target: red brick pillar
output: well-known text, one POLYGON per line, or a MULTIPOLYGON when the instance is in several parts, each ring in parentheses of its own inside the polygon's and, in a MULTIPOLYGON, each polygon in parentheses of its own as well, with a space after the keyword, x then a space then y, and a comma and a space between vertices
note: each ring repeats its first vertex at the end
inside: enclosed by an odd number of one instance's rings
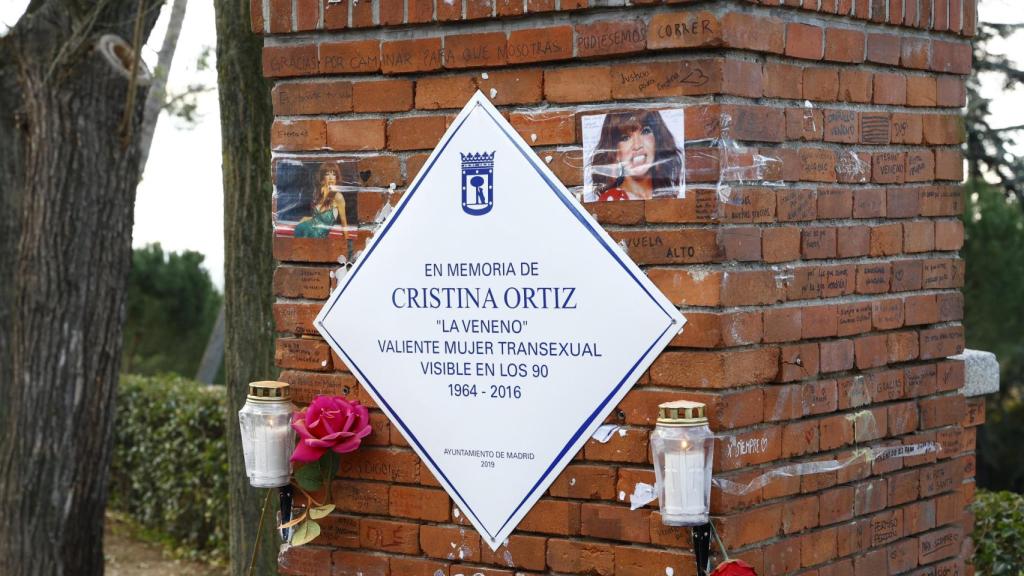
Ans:
MULTIPOLYGON (((982 399, 963 399, 964 365, 946 358, 963 350, 962 245, 962 110, 976 19, 975 0, 594 1, 574 0, 253 0, 253 31, 266 34, 263 69, 274 81, 274 160, 335 160, 357 191, 358 232, 316 240, 282 234, 275 240, 278 362, 301 403, 318 393, 343 394, 373 403, 312 327, 311 320, 328 294, 339 258, 359 251, 385 203, 396 201, 458 110, 478 88, 488 95, 570 189, 582 185, 582 116, 623 107, 685 110, 686 197, 589 204, 589 208, 690 321, 611 417, 627 432, 586 446, 497 553, 490 552, 383 414, 376 412, 369 445, 347 459, 334 490, 337 508, 314 543, 282 555, 284 574, 432 575, 542 573, 641 576, 695 573, 686 531, 663 527, 655 504, 631 512, 627 499, 638 482, 654 483, 647 440, 661 401, 684 398, 706 402, 716 433, 715 474, 735 487, 712 492, 714 519, 730 555, 750 561, 761 574, 970 574, 975 432, 983 417, 982 399), (734 488, 785 466, 835 460, 845 466, 817 474, 771 476, 766 485, 737 494, 734 488), (886 446, 941 444, 941 451, 903 457, 886 446)), ((524 225, 524 242, 545 233, 524 225)))

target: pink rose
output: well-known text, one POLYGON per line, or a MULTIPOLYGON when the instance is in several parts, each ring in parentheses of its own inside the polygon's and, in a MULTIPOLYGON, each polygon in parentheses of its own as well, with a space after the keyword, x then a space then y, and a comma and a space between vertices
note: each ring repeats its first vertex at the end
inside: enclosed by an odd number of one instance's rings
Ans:
POLYGON ((734 559, 720 563, 713 571, 710 576, 757 576, 756 572, 752 566, 742 560, 734 559))
POLYGON ((357 401, 350 402, 341 397, 317 396, 306 409, 293 414, 291 426, 299 436, 299 441, 291 457, 292 462, 308 463, 316 461, 329 449, 340 454, 354 451, 359 447, 361 440, 371 433, 368 410, 357 401))

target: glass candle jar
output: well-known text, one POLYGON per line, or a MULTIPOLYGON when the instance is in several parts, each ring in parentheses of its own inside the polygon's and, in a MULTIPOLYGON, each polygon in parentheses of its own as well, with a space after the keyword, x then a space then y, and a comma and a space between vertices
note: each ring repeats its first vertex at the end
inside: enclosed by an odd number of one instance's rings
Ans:
POLYGON ((288 383, 270 381, 250 382, 246 403, 238 413, 246 472, 252 486, 260 488, 280 487, 288 484, 291 471, 290 458, 295 446, 294 432, 291 427, 291 416, 295 408, 290 400, 290 392, 288 383))
POLYGON ((659 489, 659 501, 663 524, 673 526, 694 526, 708 523, 713 454, 713 435, 708 426, 704 404, 682 400, 659 405, 659 417, 654 431, 651 436, 651 446, 657 482, 659 489))

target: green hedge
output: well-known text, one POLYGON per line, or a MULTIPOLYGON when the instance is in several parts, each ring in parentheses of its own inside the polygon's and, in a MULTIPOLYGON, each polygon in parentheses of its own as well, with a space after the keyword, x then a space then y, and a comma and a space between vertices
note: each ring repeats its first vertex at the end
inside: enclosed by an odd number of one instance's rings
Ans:
POLYGON ((115 448, 111 474, 111 507, 129 515, 145 529, 170 542, 186 555, 226 559, 229 532, 228 473, 225 434, 226 397, 224 387, 204 385, 175 376, 146 377, 122 375, 118 390, 115 429, 115 448))
POLYGON ((1009 492, 992 492, 978 490, 974 504, 975 524, 973 537, 975 546, 974 564, 978 574, 988 576, 1024 576, 1024 496, 1009 492))

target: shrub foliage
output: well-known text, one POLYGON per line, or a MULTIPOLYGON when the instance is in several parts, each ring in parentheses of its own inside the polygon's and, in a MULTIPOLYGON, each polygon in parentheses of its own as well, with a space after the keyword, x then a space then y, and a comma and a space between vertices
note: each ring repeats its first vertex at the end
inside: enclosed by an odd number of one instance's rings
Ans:
POLYGON ((973 537, 975 545, 974 565, 978 574, 988 576, 1024 576, 1024 496, 1009 492, 993 492, 978 490, 973 506, 975 517, 975 525, 973 537))
POLYGON ((228 472, 225 437, 226 398, 223 386, 207 386, 175 376, 146 377, 123 375, 118 388, 114 457, 111 474, 111 507, 131 515, 142 526, 168 539, 181 550, 208 557, 226 558, 229 531, 228 472))

